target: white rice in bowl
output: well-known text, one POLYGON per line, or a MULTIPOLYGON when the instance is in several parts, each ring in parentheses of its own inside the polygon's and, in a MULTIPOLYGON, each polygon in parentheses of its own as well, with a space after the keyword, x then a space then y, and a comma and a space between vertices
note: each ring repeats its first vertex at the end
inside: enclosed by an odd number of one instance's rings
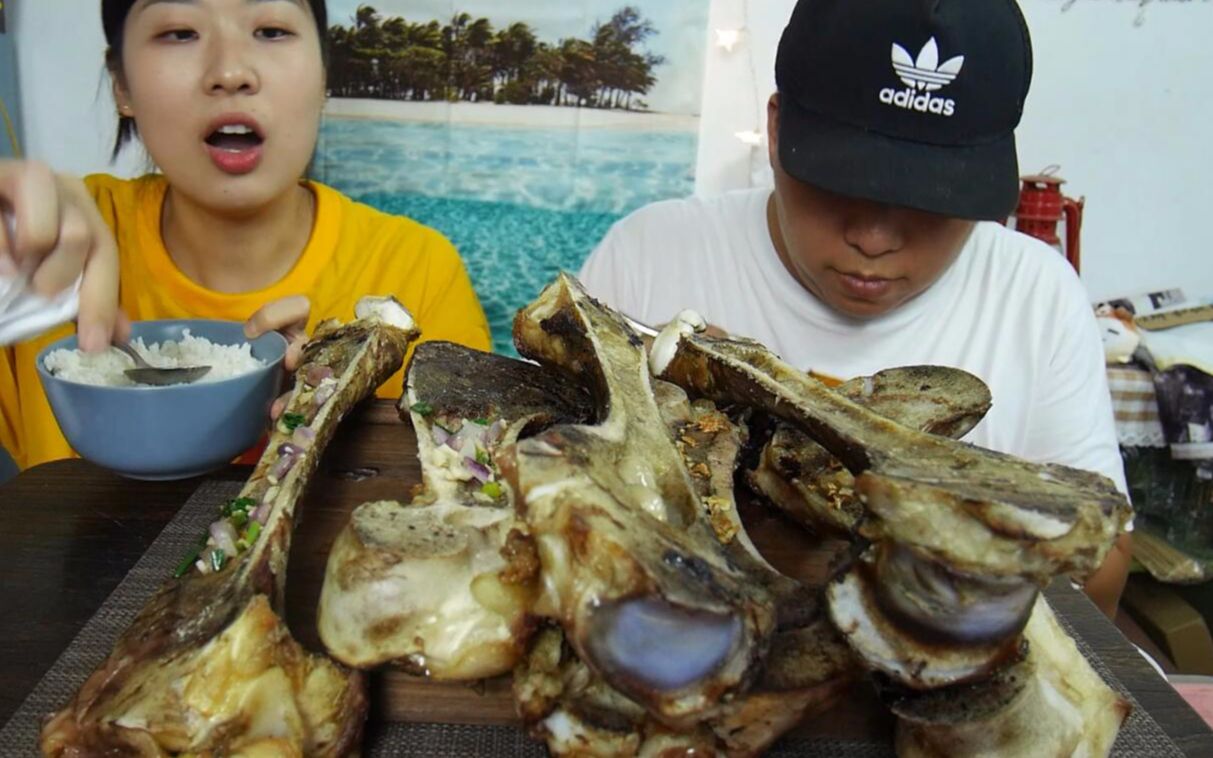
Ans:
MULTIPOLYGON (((205 338, 192 336, 186 328, 181 340, 146 345, 141 337, 132 340, 131 345, 153 366, 163 368, 186 367, 208 365, 212 367, 197 383, 213 382, 237 376, 264 367, 264 362, 252 356, 250 344, 228 345, 216 344, 205 338)), ((106 386, 133 386, 137 385, 123 373, 134 365, 130 358, 116 350, 112 349, 93 354, 85 353, 77 349, 59 349, 48 354, 44 361, 46 369, 58 378, 79 383, 106 386)))

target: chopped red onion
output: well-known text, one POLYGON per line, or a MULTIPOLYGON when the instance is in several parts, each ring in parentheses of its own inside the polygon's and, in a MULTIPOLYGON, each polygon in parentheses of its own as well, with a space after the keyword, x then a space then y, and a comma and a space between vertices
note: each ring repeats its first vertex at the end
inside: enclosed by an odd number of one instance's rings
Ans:
POLYGON ((446 445, 451 438, 450 433, 440 426, 435 425, 432 429, 432 433, 433 439, 436 445, 446 445))
POLYGON ((302 450, 309 449, 314 441, 316 436, 315 431, 307 426, 299 426, 294 431, 290 442, 302 450))
POLYGON ((332 377, 334 373, 331 367, 320 365, 311 365, 305 373, 305 380, 306 384, 312 387, 318 387, 324 380, 332 377))
POLYGON ((235 544, 238 537, 234 528, 226 519, 221 519, 212 523, 209 528, 210 535, 215 541, 218 547, 224 551, 228 556, 233 556, 237 555, 238 551, 235 544))
POLYGON ((463 461, 465 466, 476 479, 482 483, 489 481, 492 477, 492 471, 486 466, 480 463, 473 458, 468 457, 464 457, 463 461))
POLYGON ((336 388, 336 384, 325 384, 315 390, 312 400, 312 404, 314 408, 318 408, 322 406, 335 394, 336 388))
POLYGON ((289 443, 283 443, 279 446, 277 451, 280 456, 299 456, 305 451, 297 445, 287 442, 289 443))
POLYGON ((272 481, 281 482, 296 462, 297 458, 293 455, 283 454, 275 461, 268 474, 272 481))
POLYGON ((466 449, 474 452, 474 443, 480 442, 483 446, 482 437, 484 428, 472 422, 465 422, 448 445, 457 451, 461 451, 466 449), (473 448, 468 448, 465 447, 470 440, 473 444, 473 448))
POLYGON ((484 438, 488 444, 494 443, 499 439, 504 425, 501 419, 496 419, 489 427, 484 438))
POLYGON ((264 526, 266 524, 271 511, 271 507, 269 503, 263 503, 254 510, 250 516, 250 518, 256 521, 264 526))

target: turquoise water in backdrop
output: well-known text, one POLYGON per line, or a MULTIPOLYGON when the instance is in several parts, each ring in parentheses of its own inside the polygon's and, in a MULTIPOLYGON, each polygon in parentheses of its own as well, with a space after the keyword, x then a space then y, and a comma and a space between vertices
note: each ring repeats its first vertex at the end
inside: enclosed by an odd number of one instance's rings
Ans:
POLYGON ((693 133, 608 130, 496 127, 475 125, 418 124, 368 120, 328 118, 323 125, 315 172, 319 179, 359 200, 388 212, 408 216, 437 229, 450 238, 464 259, 491 326, 495 351, 514 354, 510 333, 515 311, 534 298, 559 270, 576 271, 613 222, 648 202, 692 194, 697 144, 693 133))

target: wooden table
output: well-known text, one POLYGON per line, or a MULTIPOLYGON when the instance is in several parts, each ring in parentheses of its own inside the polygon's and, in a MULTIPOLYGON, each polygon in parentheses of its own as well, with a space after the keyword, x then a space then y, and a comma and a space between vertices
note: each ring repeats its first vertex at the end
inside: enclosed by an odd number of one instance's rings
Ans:
MULTIPOLYGON (((81 460, 53 462, 27 471, 0 487, 0 678, 0 723, 5 723, 50 666, 202 481, 198 479, 160 483, 126 480, 81 460)), ((400 422, 389 404, 366 405, 342 425, 299 512, 301 519, 292 548, 287 595, 288 620, 296 637, 308 647, 317 648, 313 616, 328 547, 355 504, 377 499, 404 499, 420 475, 411 429, 400 422)), ((1213 756, 1213 732, 1144 660, 1112 624, 1082 594, 1059 582, 1047 593, 1055 609, 1096 652, 1168 734, 1189 756, 1213 756)), ((437 687, 393 674, 378 677, 374 695, 378 718, 444 720, 466 723, 501 723, 513 717, 506 688, 500 681, 474 691, 463 685, 437 687), (398 697, 423 692, 426 697, 398 697)), ((777 517, 757 510, 745 513, 750 534, 772 563, 791 576, 821 577, 831 551, 807 548, 799 531, 777 517)), ((802 730, 838 735, 890 728, 887 716, 860 708, 849 715, 834 712, 803 726, 802 730)), ((208 478, 242 481, 251 469, 230 467, 208 478)))

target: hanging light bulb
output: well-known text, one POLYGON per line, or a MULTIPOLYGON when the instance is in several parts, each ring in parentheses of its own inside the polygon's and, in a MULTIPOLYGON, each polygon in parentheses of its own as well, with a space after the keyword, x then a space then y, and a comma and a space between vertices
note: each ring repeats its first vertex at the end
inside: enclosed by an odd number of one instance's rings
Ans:
POLYGON ((762 144, 764 134, 757 130, 749 130, 747 131, 740 131, 735 133, 736 138, 743 143, 752 147, 762 144))
POLYGON ((728 52, 732 52, 735 46, 740 42, 743 30, 735 28, 728 28, 724 29, 715 29, 716 45, 728 52))

